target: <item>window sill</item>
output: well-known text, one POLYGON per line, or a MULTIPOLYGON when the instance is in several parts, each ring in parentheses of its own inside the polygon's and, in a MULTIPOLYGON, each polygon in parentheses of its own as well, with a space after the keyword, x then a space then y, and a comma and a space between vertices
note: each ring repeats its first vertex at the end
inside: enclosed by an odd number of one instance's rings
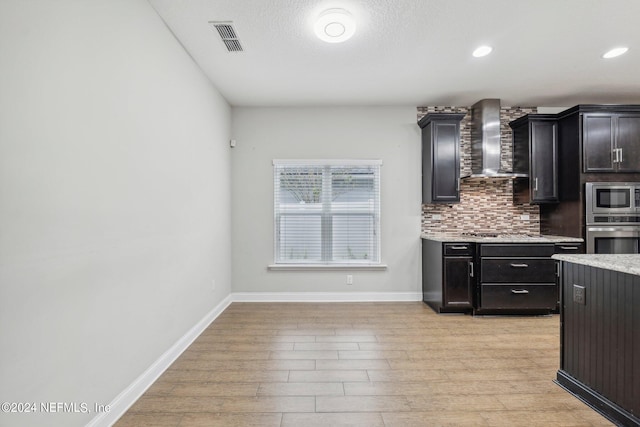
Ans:
POLYGON ((379 270, 386 270, 388 265, 382 264, 373 264, 369 265, 365 264, 360 265, 358 264, 272 264, 268 266, 268 270, 281 271, 289 270, 290 271, 313 270, 321 271, 336 270, 370 270, 374 271, 379 270))

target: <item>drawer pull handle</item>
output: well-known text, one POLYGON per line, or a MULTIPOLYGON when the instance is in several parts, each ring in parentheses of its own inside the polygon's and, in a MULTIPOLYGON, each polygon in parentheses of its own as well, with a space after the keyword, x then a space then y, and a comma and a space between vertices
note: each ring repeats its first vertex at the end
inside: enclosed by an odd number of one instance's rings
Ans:
POLYGON ((529 292, 528 290, 524 289, 511 289, 511 292, 514 294, 528 294, 529 292))
POLYGON ((511 263, 510 266, 514 268, 527 268, 528 266, 528 264, 522 263, 523 264, 511 263))
POLYGON ((576 246, 560 246, 560 249, 565 250, 578 250, 578 247, 576 246))
POLYGON ((467 250, 468 248, 468 246, 452 246, 451 249, 458 250, 467 250))

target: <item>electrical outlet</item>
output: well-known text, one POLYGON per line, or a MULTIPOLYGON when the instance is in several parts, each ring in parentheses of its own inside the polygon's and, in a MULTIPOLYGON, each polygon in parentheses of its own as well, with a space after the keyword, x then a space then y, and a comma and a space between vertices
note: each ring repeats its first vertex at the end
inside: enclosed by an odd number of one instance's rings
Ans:
POLYGON ((432 216, 431 216, 433 220, 440 220, 442 219, 442 215, 440 214, 432 214, 432 216))
POLYGON ((216 289, 216 283, 215 279, 212 279, 211 282, 211 289, 213 293, 216 289))
POLYGON ((574 303, 584 305, 586 305, 586 289, 584 286, 580 286, 575 284, 573 286, 573 299, 574 303))
POLYGON ((520 216, 520 219, 524 221, 526 221, 530 220, 530 216, 528 214, 524 214, 520 216))
POLYGON ((347 285, 353 285, 353 276, 351 275, 347 275, 346 282, 347 285))

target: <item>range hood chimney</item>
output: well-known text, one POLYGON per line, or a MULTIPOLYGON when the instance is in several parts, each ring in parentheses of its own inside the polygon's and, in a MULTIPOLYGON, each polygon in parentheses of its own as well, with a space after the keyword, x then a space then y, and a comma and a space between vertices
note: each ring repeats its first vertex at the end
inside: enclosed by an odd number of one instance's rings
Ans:
POLYGON ((470 125, 471 135, 471 164, 472 174, 461 178, 493 178, 512 179, 520 177, 527 177, 527 175, 504 171, 501 168, 501 147, 500 124, 500 99, 484 99, 474 104, 471 108, 471 121, 470 125))

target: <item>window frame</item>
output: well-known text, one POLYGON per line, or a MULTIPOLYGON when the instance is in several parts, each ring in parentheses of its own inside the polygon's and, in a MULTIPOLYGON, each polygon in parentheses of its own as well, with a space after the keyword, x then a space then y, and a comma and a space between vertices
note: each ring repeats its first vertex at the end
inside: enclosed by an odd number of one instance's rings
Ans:
MULTIPOLYGON (((341 268, 354 269, 387 269, 382 262, 381 233, 381 160, 357 159, 273 159, 273 166, 273 250, 273 264, 269 265, 269 269, 297 269, 301 268, 312 269, 337 269, 341 268), (282 215, 289 215, 279 210, 278 195, 280 182, 278 172, 281 168, 292 167, 317 167, 322 169, 322 192, 324 196, 332 194, 332 178, 331 169, 337 167, 374 167, 375 193, 377 200, 374 200, 372 211, 368 212, 347 211, 337 212, 331 209, 334 205, 330 197, 320 197, 322 208, 320 212, 321 218, 321 259, 316 261, 307 261, 295 262, 285 259, 279 259, 280 249, 280 222, 282 215), (332 228, 333 217, 355 215, 371 216, 373 222, 374 232, 373 230, 374 239, 372 243, 375 250, 375 259, 346 261, 332 260, 333 233, 328 231, 326 227, 332 228)), ((310 215, 314 214, 305 212, 301 215, 310 215)))

